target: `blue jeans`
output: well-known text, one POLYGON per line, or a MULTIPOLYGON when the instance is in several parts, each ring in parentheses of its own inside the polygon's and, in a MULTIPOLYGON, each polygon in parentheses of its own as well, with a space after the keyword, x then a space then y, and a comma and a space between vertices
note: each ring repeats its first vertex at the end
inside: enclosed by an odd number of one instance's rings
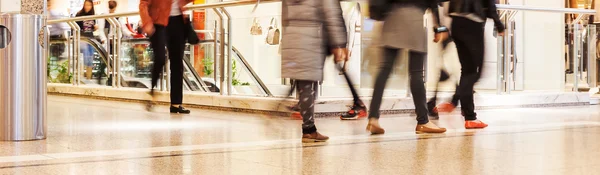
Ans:
POLYGON ((91 67, 93 66, 94 50, 92 46, 86 43, 81 43, 80 46, 80 50, 83 55, 84 61, 84 65, 87 67, 91 67))

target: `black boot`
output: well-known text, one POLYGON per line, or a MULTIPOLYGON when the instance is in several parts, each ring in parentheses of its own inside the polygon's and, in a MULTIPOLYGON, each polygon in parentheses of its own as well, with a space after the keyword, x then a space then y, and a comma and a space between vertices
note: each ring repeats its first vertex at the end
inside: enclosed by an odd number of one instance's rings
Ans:
POLYGON ((170 112, 173 113, 186 114, 190 114, 191 112, 191 111, 184 108, 184 107, 180 105, 177 107, 171 106, 170 108, 170 112))

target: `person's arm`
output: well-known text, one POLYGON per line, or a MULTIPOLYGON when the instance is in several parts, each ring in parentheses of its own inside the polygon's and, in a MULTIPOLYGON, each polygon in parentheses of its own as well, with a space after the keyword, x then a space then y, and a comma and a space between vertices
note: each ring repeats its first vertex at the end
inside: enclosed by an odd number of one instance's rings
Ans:
POLYGON ((427 6, 431 11, 433 21, 434 25, 433 27, 435 34, 434 38, 434 42, 444 41, 449 38, 448 32, 448 28, 442 25, 441 22, 439 12, 439 5, 438 0, 426 0, 427 6))
POLYGON ((121 30, 123 35, 122 37, 132 37, 133 35, 133 34, 129 29, 127 26, 126 17, 121 17, 120 19, 119 17, 120 29, 121 30))
POLYGON ((440 20, 439 11, 439 7, 438 0, 426 0, 427 6, 431 11, 433 21, 434 25, 435 28, 440 27, 442 26, 440 20))
POLYGON ((324 29, 328 35, 329 46, 333 48, 345 48, 347 44, 347 36, 348 36, 343 16, 340 2, 337 0, 323 0, 324 22, 324 29))
POLYGON ((495 0, 488 0, 489 5, 488 10, 488 17, 492 18, 494 22, 496 29, 499 33, 503 33, 505 28, 504 24, 501 21, 497 12, 497 8, 496 5, 495 0))
POLYGON ((100 39, 101 43, 105 43, 107 39, 107 37, 105 31, 104 31, 106 20, 104 20, 98 19, 100 20, 96 20, 96 28, 95 30, 97 34, 98 32, 98 38, 100 39))
POLYGON ((147 33, 148 35, 152 35, 154 31, 154 24, 151 17, 149 13, 149 8, 152 4, 153 0, 140 0, 139 11, 141 20, 143 25, 142 28, 146 34, 147 33))

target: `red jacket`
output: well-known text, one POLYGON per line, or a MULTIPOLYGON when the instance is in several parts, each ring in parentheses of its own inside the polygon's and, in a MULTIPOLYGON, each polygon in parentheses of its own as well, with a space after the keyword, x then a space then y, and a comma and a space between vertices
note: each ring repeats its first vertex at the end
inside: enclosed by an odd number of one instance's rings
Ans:
MULTIPOLYGON (((143 26, 150 25, 156 25, 154 24, 160 25, 167 26, 169 19, 171 10, 172 2, 174 0, 140 0, 139 10, 141 19, 143 26)), ((194 0, 179 0, 179 5, 183 13, 183 7, 189 3, 190 3, 194 0)))

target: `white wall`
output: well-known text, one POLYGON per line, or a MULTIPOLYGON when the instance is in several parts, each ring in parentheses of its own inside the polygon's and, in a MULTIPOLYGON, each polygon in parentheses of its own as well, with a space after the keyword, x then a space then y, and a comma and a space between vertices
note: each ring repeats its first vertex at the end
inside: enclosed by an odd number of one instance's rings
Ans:
POLYGON ((20 11, 21 7, 21 0, 0 0, 0 12, 7 12, 16 11, 20 11))
MULTIPOLYGON (((524 72, 524 82, 525 90, 546 90, 563 91, 562 86, 564 82, 565 67, 564 62, 564 38, 565 34, 564 23, 564 14, 532 12, 524 12, 522 20, 523 20, 522 27, 524 31, 520 36, 524 38, 521 41, 523 57, 525 59, 524 72)), ((564 8, 564 0, 522 0, 524 5, 528 6, 557 8, 564 8)))

